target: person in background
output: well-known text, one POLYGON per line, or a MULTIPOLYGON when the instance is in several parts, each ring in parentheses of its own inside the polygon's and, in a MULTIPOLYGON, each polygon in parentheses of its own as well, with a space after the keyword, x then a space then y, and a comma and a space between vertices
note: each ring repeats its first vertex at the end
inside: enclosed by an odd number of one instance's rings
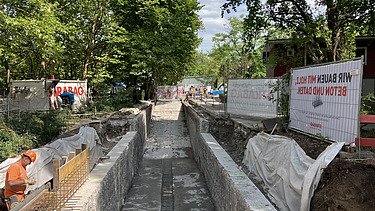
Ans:
POLYGON ((196 90, 194 86, 192 85, 191 84, 189 95, 192 97, 196 96, 195 95, 196 90))
POLYGON ((26 166, 36 161, 36 152, 33 150, 28 150, 23 152, 20 159, 14 163, 10 165, 7 171, 5 181, 5 185, 4 194, 5 198, 10 199, 10 203, 7 207, 13 207, 18 203, 15 203, 25 199, 25 190, 28 185, 33 185, 37 182, 32 178, 28 178, 26 170, 26 166))

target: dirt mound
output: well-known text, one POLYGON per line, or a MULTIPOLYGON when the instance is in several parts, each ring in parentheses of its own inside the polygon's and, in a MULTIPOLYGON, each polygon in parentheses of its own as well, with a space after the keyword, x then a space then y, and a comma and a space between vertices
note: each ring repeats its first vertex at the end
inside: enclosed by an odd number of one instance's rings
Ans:
POLYGON ((335 159, 325 170, 312 200, 311 206, 311 210, 315 211, 324 210, 350 210, 354 211, 373 210, 375 209, 375 160, 366 160, 358 161, 339 159, 335 159))

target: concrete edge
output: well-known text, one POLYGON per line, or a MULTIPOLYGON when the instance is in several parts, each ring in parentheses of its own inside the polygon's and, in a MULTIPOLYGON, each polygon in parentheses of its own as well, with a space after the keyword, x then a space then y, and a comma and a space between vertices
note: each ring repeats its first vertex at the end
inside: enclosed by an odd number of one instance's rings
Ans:
POLYGON ((277 210, 272 204, 237 165, 211 134, 207 133, 210 131, 203 124, 208 124, 206 120, 198 116, 190 106, 183 104, 186 116, 190 137, 195 159, 196 160, 206 179, 215 207, 219 210, 277 210))
POLYGON ((97 164, 91 172, 89 173, 88 178, 85 182, 77 191, 66 204, 66 208, 70 210, 120 210, 126 195, 131 186, 133 179, 139 168, 142 162, 146 139, 149 133, 148 129, 151 122, 152 106, 149 106, 138 114, 130 123, 129 130, 112 149, 107 155, 109 159, 97 164))
POLYGON ((79 198, 79 201, 74 205, 74 209, 85 210, 118 210, 121 205, 120 203, 125 196, 122 194, 117 194, 115 189, 107 189, 105 181, 111 180, 113 184, 116 183, 116 178, 111 178, 115 171, 121 156, 123 156, 129 152, 129 147, 130 143, 136 141, 137 132, 133 132, 129 132, 123 136, 116 146, 108 153, 109 159, 97 164, 97 165, 90 173, 87 180, 81 188, 76 192, 72 198, 79 198), (108 206, 103 206, 104 201, 102 200, 105 198, 111 198, 112 200, 108 202, 108 206))
POLYGON ((220 145, 212 135, 208 133, 201 133, 202 141, 207 145, 207 149, 210 151, 209 154, 217 159, 217 161, 222 168, 222 172, 229 182, 235 192, 236 196, 238 197, 239 203, 245 203, 248 210, 276 210, 272 204, 248 177, 238 166, 224 149, 220 145))

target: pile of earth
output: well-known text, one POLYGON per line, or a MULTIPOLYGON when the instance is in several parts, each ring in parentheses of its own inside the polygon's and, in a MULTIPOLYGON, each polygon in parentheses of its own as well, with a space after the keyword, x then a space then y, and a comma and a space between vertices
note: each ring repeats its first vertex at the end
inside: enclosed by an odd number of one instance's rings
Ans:
MULTIPOLYGON (((361 160, 354 160, 342 159, 337 157, 333 161, 324 171, 311 203, 311 210, 375 210, 375 159, 361 160)), ((236 163, 246 171, 246 166, 243 165, 242 162, 248 139, 256 135, 260 131, 253 131, 249 130, 245 132, 235 127, 234 123, 228 119, 213 118, 207 114, 205 115, 210 122, 211 133, 228 153, 236 163)), ((321 152, 330 144, 293 131, 286 132, 276 132, 275 134, 293 138, 310 158, 316 159, 321 152)), ((257 185, 260 190, 264 192, 263 188, 260 182, 250 176, 250 179, 257 185)))

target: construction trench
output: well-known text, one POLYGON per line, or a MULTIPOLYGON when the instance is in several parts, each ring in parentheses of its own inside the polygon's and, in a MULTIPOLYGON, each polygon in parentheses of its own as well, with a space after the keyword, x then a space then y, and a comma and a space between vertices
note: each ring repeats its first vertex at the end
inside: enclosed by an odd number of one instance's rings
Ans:
MULTIPOLYGON (((82 125, 95 129, 101 140, 101 146, 104 153, 97 163, 90 166, 91 171, 87 174, 87 179, 79 179, 83 184, 77 182, 75 187, 69 191, 60 191, 67 188, 61 186, 56 188, 55 182, 49 183, 48 190, 43 187, 36 190, 23 202, 11 210, 148 210, 251 210, 258 209, 275 210, 273 206, 237 166, 209 133, 209 123, 195 113, 193 108, 176 100, 168 102, 158 102, 158 106, 148 105, 140 109, 124 109, 103 120, 96 120, 82 125)), ((63 135, 63 139, 75 134, 81 129, 77 129, 63 135)), ((86 152, 85 148, 76 152, 76 157, 86 152)), ((55 160, 53 165, 64 166, 70 162, 55 164, 55 160)), ((82 169, 87 164, 79 164, 78 169, 82 169)), ((76 174, 72 167, 72 175, 76 174)))
MULTIPOLYGON (((56 203, 60 203, 58 210, 282 210, 270 202, 266 190, 262 189, 258 183, 249 179, 249 173, 240 164, 243 157, 243 141, 235 146, 227 147, 228 143, 254 136, 263 129, 259 120, 250 121, 251 127, 231 127, 227 125, 233 125, 233 120, 219 117, 200 106, 175 100, 158 102, 157 107, 151 104, 143 106, 141 110, 135 109, 124 109, 104 119, 89 122, 84 125, 95 128, 101 140, 101 146, 104 153, 94 165, 90 165, 91 170, 81 184, 70 193, 68 198, 64 198, 58 202, 50 202, 52 207, 56 207, 56 203), (234 139, 230 141, 224 141, 229 138, 234 139)), ((37 197, 39 192, 35 191, 22 206, 13 210, 39 210, 37 200, 44 200, 37 197)), ((77 129, 63 136, 75 135, 77 129)), ((371 188, 373 183, 367 183, 371 188)))
MULTIPOLYGON (((139 113, 129 125, 129 130, 107 155, 109 159, 104 160, 91 171, 85 184, 76 192, 72 198, 80 200, 73 204, 69 203, 70 209, 85 210, 275 210, 274 206, 263 195, 224 150, 209 133, 209 123, 195 113, 193 108, 176 100, 165 102, 158 102, 157 106, 150 106, 139 113)), ((113 124, 110 128, 116 129, 113 124)))

